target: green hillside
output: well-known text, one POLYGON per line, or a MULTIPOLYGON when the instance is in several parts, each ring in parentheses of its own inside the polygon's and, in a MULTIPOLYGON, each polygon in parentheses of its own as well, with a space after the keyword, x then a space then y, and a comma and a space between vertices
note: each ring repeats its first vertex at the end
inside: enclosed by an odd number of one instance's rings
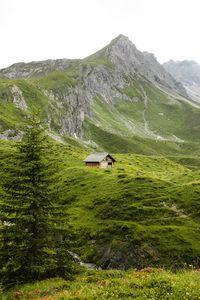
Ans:
MULTIPOLYGON (((199 199, 200 187, 199 182, 200 172, 196 167, 200 162, 199 157, 170 157, 118 154, 114 155, 117 160, 116 167, 112 169, 91 169, 84 166, 83 159, 88 155, 89 151, 82 148, 69 145, 64 145, 53 142, 51 150, 51 159, 56 159, 59 163, 59 180, 54 187, 58 192, 58 201, 67 205, 69 216, 68 220, 73 235, 72 250, 80 255, 83 260, 94 263, 104 268, 121 268, 154 266, 181 267, 192 264, 198 267, 200 251, 199 230, 200 230, 199 199)), ((13 148, 13 143, 7 142, 1 142, 1 178, 3 174, 3 163, 13 148)))
POLYGON ((152 265, 164 265, 178 267, 188 264, 198 264, 199 248, 199 173, 162 157, 130 156, 116 154, 117 164, 115 170, 93 170, 82 167, 70 168, 70 174, 65 179, 66 184, 63 195, 68 195, 71 202, 69 210, 70 222, 76 233, 80 244, 74 249, 86 260, 105 267, 126 268, 131 266, 140 267, 152 265))

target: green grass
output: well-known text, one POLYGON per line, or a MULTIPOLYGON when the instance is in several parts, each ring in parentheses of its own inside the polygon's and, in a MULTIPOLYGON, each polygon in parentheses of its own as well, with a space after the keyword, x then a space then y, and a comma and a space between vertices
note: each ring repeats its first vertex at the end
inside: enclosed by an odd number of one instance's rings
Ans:
POLYGON ((122 89, 114 88, 123 95, 127 95, 130 99, 119 98, 121 97, 106 101, 102 96, 98 95, 93 98, 92 107, 92 117, 86 119, 84 125, 85 136, 98 144, 102 148, 114 152, 130 152, 148 154, 181 155, 190 155, 199 154, 199 135, 198 135, 200 123, 199 122, 200 110, 191 106, 183 101, 175 100, 146 81, 134 80, 122 89), (148 123, 149 131, 145 131, 144 120, 144 115, 148 123), (146 92, 147 98, 147 106, 145 110, 144 91, 146 92), (156 135, 164 137, 166 140, 155 139, 156 135), (185 142, 177 142, 176 137, 183 141, 185 142))
POLYGON ((60 92, 58 91, 64 90, 68 87, 74 87, 76 82, 75 83, 75 79, 66 72, 55 71, 43 77, 38 80, 35 80, 36 84, 40 87, 47 90, 51 90, 55 92, 60 92))
POLYGON ((187 141, 199 141, 199 134, 198 134, 200 127, 199 119, 200 117, 200 110, 195 108, 184 101, 176 100, 162 92, 157 89, 152 85, 143 83, 145 89, 149 99, 148 104, 148 108, 146 114, 151 129, 158 133, 162 135, 175 135, 180 138, 187 141))
POLYGON ((31 299, 66 300, 76 300, 97 300, 121 299, 154 300, 196 300, 200 299, 200 275, 198 271, 179 271, 178 273, 174 273, 160 269, 147 268, 139 271, 134 270, 124 271, 111 270, 107 271, 89 271, 84 274, 77 276, 72 282, 57 278, 19 286, 12 290, 2 295, 2 300, 26 299, 33 300, 31 299))
POLYGON ((7 129, 14 129, 18 130, 21 129, 26 121, 27 115, 34 111, 41 111, 41 118, 46 118, 46 111, 48 104, 48 98, 44 95, 30 82, 23 80, 11 80, 1 79, 0 82, 0 130, 1 132, 7 129), (9 89, 9 87, 15 85, 20 89, 25 100, 27 105, 27 110, 22 110, 19 108, 17 108, 13 102, 13 97, 9 89))
MULTIPOLYGON (((148 138, 140 137, 136 135, 132 135, 131 137, 125 135, 118 134, 115 132, 110 132, 100 126, 96 125, 87 118, 86 117, 84 124, 84 130, 86 138, 92 140, 98 144, 100 148, 111 152, 132 153, 152 155, 182 155, 180 156, 187 155, 199 155, 200 151, 199 144, 190 142, 190 143, 184 142, 186 143, 178 143, 170 141, 165 141, 155 140, 148 138)), ((121 132, 119 128, 118 133, 121 132)))
POLYGON ((85 260, 94 262, 104 267, 108 267, 109 263, 112 267, 162 265, 170 267, 182 266, 190 263, 198 265, 198 260, 200 245, 198 235, 199 227, 199 187, 198 182, 199 172, 164 157, 152 157, 137 155, 116 154, 117 163, 115 168, 111 170, 90 169, 84 166, 83 161, 89 152, 77 147, 57 144, 53 147, 52 152, 60 162, 59 181, 55 187, 59 192, 61 202, 68 205, 69 223, 75 236, 74 251, 78 252, 85 260), (108 255, 103 255, 109 248, 108 255))
MULTIPOLYGON (((200 186, 199 181, 200 173, 198 169, 192 168, 199 160, 189 158, 190 166, 185 165, 186 157, 184 157, 184 164, 174 157, 168 158, 161 156, 150 156, 131 154, 113 154, 117 161, 115 169, 92 169, 84 166, 83 161, 90 152, 84 148, 51 142, 50 157, 58 162, 59 168, 58 179, 54 186, 57 191, 58 198, 55 200, 67 205, 69 214, 68 221, 73 235, 72 250, 78 253, 84 260, 95 263, 103 267, 121 268, 155 266, 180 267, 191 264, 199 265, 200 246, 199 235, 200 226, 199 201, 200 186)), ((5 157, 9 157, 9 153, 12 153, 14 143, 0 141, 1 165, 0 175, 3 176, 3 162, 5 157)))

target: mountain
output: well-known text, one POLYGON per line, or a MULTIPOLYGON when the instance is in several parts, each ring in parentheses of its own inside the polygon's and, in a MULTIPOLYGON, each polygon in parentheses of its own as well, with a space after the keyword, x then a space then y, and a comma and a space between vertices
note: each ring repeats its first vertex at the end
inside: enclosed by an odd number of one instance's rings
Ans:
POLYGON ((199 103, 200 101, 200 65, 194 61, 191 60, 177 61, 170 60, 170 61, 163 64, 164 68, 178 81, 182 83, 191 99, 199 103))
POLYGON ((186 91, 182 84, 175 79, 158 62, 153 54, 139 51, 133 43, 125 36, 120 35, 108 45, 94 54, 81 60, 61 59, 27 63, 18 63, 4 69, 0 70, 0 138, 19 139, 22 133, 20 129, 25 119, 30 112, 36 109, 41 110, 41 117, 48 126, 52 136, 65 139, 71 137, 88 146, 115 152, 164 153, 188 152, 197 148, 195 143, 199 142, 200 114, 199 107, 190 100, 186 91))
MULTIPOLYGON (((153 54, 139 51, 133 43, 127 37, 120 35, 113 40, 110 44, 101 50, 85 59, 84 61, 87 62, 96 61, 96 64, 99 64, 107 62, 113 65, 116 71, 128 75, 140 74, 153 82, 157 82, 176 91, 184 96, 188 96, 186 92, 179 82, 178 82, 168 73, 165 70, 158 62, 153 54)), ((39 62, 23 63, 18 63, 1 70, 0 73, 11 79, 25 79, 35 77, 44 76, 56 70, 59 71, 64 71, 77 63, 78 66, 80 61, 82 60, 59 59, 57 60, 48 60, 39 62)))

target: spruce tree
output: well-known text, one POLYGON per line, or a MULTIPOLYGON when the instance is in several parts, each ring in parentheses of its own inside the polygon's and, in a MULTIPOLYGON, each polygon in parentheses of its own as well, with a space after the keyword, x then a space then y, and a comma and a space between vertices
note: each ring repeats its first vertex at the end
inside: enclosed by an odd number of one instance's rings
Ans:
MULTIPOLYGON (((63 239, 63 229, 57 222, 59 218, 59 206, 53 201, 51 185, 54 177, 52 165, 47 156, 48 150, 48 142, 40 122, 36 117, 32 117, 24 133, 23 140, 17 144, 17 148, 12 158, 8 163, 6 175, 3 181, 3 199, 0 206, 1 233, 0 256, 0 275, 4 283, 12 283, 30 281, 56 275, 59 270, 60 258, 57 240, 63 239), (62 230, 62 235, 58 232, 62 230)), ((63 265, 66 265, 66 261, 63 261, 63 265)))

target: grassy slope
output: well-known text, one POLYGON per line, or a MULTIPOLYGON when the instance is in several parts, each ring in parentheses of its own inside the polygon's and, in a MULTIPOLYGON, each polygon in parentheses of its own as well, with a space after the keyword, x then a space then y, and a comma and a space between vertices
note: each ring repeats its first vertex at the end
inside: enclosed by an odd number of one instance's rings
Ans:
POLYGON ((24 285, 16 287, 15 289, 3 294, 1 297, 2 300, 21 299, 27 299, 31 300, 34 299, 63 300, 67 299, 86 300, 90 299, 91 300, 127 299, 148 300, 170 300, 168 299, 178 300, 182 299, 189 300, 198 300, 200 293, 200 274, 196 271, 184 271, 176 273, 176 274, 159 269, 152 269, 148 268, 140 271, 129 270, 129 271, 91 271, 77 277, 73 280, 69 281, 57 278, 24 285))
POLYGON ((41 93, 35 85, 30 82, 23 80, 17 80, 1 79, 0 82, 0 131, 4 131, 6 129, 20 129, 21 126, 23 126, 26 117, 29 112, 40 110, 41 112, 41 117, 44 118, 46 109, 48 105, 48 98, 41 93), (22 92, 24 98, 25 98, 28 108, 28 109, 24 111, 16 107, 12 102, 13 98, 11 93, 8 87, 16 85, 22 92))
POLYGON ((69 197, 71 202, 70 215, 70 223, 80 237, 78 250, 84 259, 95 262, 105 267, 111 267, 146 266, 150 264, 158 265, 179 266, 184 262, 198 264, 199 249, 200 245, 199 240, 199 189, 198 180, 199 172, 195 172, 162 157, 129 156, 128 158, 124 155, 115 155, 118 161, 117 166, 114 170, 94 170, 77 167, 70 170, 70 175, 65 177, 66 185, 64 195, 69 197))
MULTIPOLYGON (((84 260, 96 263, 104 267, 115 267, 126 268, 131 266, 142 267, 151 265, 182 266, 186 264, 199 265, 198 258, 200 254, 200 247, 199 232, 200 228, 199 199, 200 188, 199 181, 200 173, 198 169, 193 168, 193 164, 200 164, 199 157, 182 157, 183 165, 176 162, 177 158, 171 158, 137 155, 116 154, 117 163, 115 168, 107 170, 93 169, 85 167, 82 161, 89 153, 85 149, 72 146, 53 143, 51 151, 52 158, 57 159, 59 163, 59 179, 55 186, 58 191, 60 201, 68 205, 69 222, 74 235, 73 250, 79 254, 84 260)), ((1 164, 3 161, 3 155, 9 156, 13 143, 0 141, 1 164)), ((181 156, 178 161, 181 162, 181 156)))
POLYGON ((108 104, 102 97, 98 96, 94 97, 92 105, 93 116, 85 120, 84 128, 86 137, 94 141, 102 148, 114 152, 130 152, 146 154, 170 154, 189 155, 199 154, 199 142, 200 110, 191 106, 183 101, 175 100, 146 81, 136 80, 124 88, 118 90, 128 96, 131 100, 117 98, 108 104), (149 131, 152 133, 145 132, 144 123, 144 108, 149 131), (171 140, 171 141, 155 139, 156 134, 171 140), (147 100, 146 109, 145 109, 144 92, 147 94, 147 100), (183 144, 175 141, 176 137, 185 141, 183 144), (154 134, 154 139, 151 138, 154 134))
POLYGON ((192 142, 178 143, 171 141, 163 141, 146 138, 139 137, 134 135, 131 137, 124 135, 120 135, 115 132, 110 132, 103 128, 94 124, 90 119, 86 119, 84 123, 84 129, 87 139, 93 140, 102 149, 106 150, 110 152, 131 153, 145 154, 150 155, 199 155, 200 151, 199 142, 192 142))

